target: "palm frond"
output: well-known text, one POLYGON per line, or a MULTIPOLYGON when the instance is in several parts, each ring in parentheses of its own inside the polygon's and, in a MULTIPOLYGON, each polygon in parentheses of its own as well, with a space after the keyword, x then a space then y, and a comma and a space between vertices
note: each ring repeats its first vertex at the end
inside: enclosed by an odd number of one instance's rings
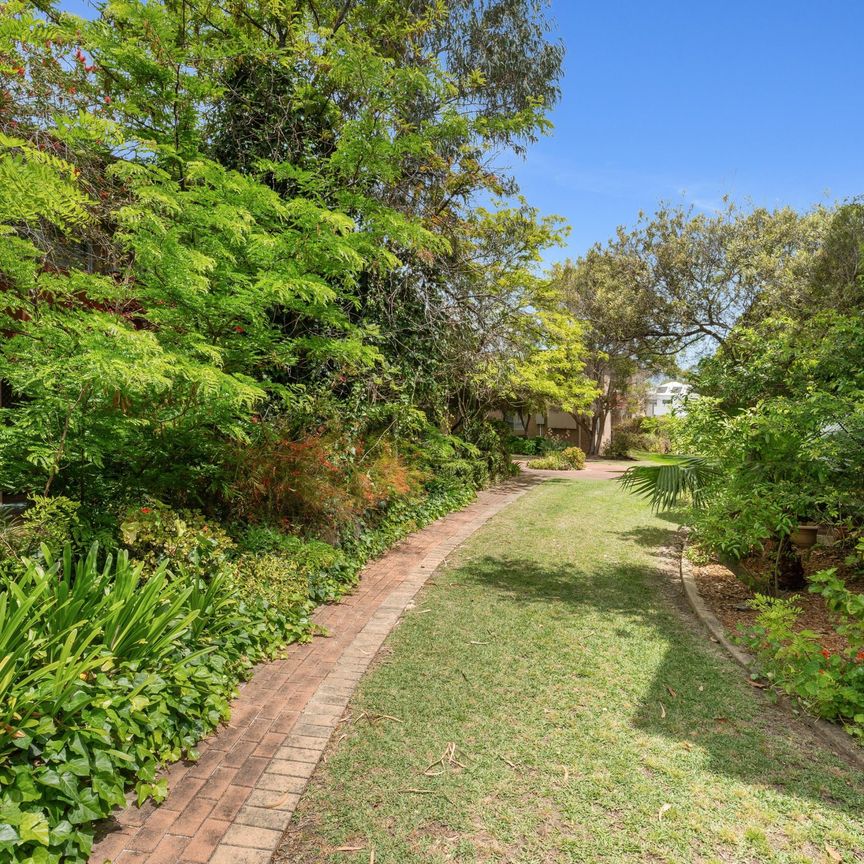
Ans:
POLYGON ((629 469, 621 476, 620 481, 625 489, 637 495, 650 499, 652 507, 656 510, 669 510, 688 496, 696 508, 702 505, 706 488, 717 473, 717 468, 713 463, 703 457, 685 456, 675 463, 658 465, 636 466, 629 469))

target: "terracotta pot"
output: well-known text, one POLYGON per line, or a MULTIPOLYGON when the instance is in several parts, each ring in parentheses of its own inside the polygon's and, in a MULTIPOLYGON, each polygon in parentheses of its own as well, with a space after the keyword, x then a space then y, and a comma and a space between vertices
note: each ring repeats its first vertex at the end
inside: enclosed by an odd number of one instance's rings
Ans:
POLYGON ((789 535, 789 539, 794 545, 800 548, 809 548, 816 544, 818 532, 818 526, 810 524, 799 524, 796 530, 789 535))

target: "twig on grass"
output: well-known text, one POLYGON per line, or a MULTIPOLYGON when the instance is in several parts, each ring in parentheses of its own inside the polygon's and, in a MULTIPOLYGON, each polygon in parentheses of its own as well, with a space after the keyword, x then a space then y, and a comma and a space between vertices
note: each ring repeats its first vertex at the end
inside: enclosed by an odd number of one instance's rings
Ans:
POLYGON ((467 766, 460 762, 456 757, 456 747, 455 742, 449 742, 441 756, 427 767, 427 769, 423 772, 424 776, 439 776, 445 773, 448 766, 452 767, 457 766, 463 769, 467 769, 467 766), (441 766, 441 771, 433 771, 432 769, 439 765, 441 766))
POLYGON ((402 794, 440 795, 452 805, 455 805, 451 798, 444 793, 436 790, 413 788, 405 788, 398 791, 402 794))
POLYGON ((357 718, 357 722, 364 719, 373 724, 381 720, 388 720, 399 723, 403 723, 403 720, 395 716, 383 714, 379 714, 363 711, 357 718))

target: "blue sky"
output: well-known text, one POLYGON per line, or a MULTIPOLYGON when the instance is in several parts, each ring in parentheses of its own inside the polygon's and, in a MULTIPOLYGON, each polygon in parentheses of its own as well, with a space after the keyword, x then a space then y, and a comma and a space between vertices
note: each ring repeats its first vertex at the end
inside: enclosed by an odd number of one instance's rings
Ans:
POLYGON ((595 242, 607 239, 619 224, 632 224, 641 209, 651 213, 662 199, 711 210, 728 193, 735 201, 770 207, 789 204, 799 209, 864 193, 864 64, 860 58, 864 32, 864 3, 859 0, 761 0, 716 2, 669 0, 593 0, 553 0, 552 13, 567 50, 561 100, 552 115, 555 131, 530 149, 526 161, 507 160, 529 201, 544 212, 564 215, 573 228, 567 248, 550 251, 549 261, 581 254, 595 242))

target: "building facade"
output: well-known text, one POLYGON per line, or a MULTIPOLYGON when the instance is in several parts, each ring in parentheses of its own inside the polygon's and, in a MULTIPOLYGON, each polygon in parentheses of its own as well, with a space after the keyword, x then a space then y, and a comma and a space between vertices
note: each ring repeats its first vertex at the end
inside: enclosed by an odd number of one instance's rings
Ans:
POLYGON ((667 381, 649 390, 646 396, 645 405, 645 416, 651 417, 667 415, 676 411, 680 412, 683 408, 685 398, 691 391, 691 385, 677 381, 667 381))

